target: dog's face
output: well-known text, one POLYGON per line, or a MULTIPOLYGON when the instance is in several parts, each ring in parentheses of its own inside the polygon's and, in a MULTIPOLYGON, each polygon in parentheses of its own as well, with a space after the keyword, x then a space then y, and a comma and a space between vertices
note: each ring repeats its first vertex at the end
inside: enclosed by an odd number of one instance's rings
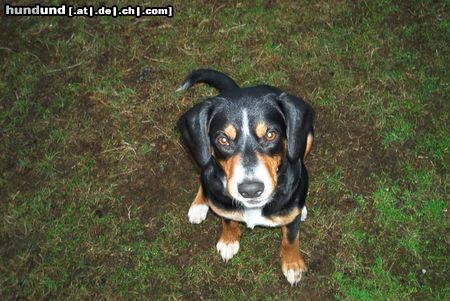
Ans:
POLYGON ((262 207, 270 201, 277 186, 278 178, 278 169, 284 160, 298 161, 308 150, 308 134, 305 123, 309 118, 302 100, 283 94, 279 96, 271 94, 260 98, 242 97, 235 99, 228 99, 219 97, 208 100, 196 106, 186 113, 180 120, 180 128, 186 142, 198 164, 202 167, 208 164, 208 160, 215 160, 222 170, 225 176, 222 184, 232 198, 246 208, 253 208, 262 207))
POLYGON ((234 199, 247 208, 260 207, 269 202, 277 183, 277 171, 285 155, 285 126, 282 114, 267 103, 262 103, 258 108, 240 107, 231 102, 225 102, 216 109, 210 121, 209 133, 212 149, 212 155, 225 174, 226 179, 225 188, 234 199))

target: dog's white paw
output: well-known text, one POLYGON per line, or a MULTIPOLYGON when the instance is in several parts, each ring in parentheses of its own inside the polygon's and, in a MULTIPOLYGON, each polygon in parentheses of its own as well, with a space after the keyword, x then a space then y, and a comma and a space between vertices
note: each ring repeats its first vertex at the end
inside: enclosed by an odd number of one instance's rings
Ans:
POLYGON ((297 285, 300 281, 302 277, 302 273, 300 270, 290 269, 289 270, 283 273, 289 283, 293 286, 297 285))
POLYGON ((294 262, 296 263, 286 264, 282 266, 283 273, 287 280, 291 285, 291 286, 295 286, 296 285, 301 281, 303 272, 307 272, 307 269, 305 265, 299 262, 294 262))
POLYGON ((200 204, 198 205, 192 205, 189 210, 188 215, 188 216, 190 223, 195 224, 199 224, 206 219, 207 214, 209 210, 209 206, 205 204, 200 204))
POLYGON ((235 241, 230 243, 227 243, 221 240, 219 240, 219 241, 216 246, 216 247, 222 258, 225 262, 228 262, 232 257, 238 253, 239 249, 239 241, 235 241))
POLYGON ((305 221, 307 217, 307 209, 305 205, 303 208, 302 206, 301 215, 301 221, 305 221))

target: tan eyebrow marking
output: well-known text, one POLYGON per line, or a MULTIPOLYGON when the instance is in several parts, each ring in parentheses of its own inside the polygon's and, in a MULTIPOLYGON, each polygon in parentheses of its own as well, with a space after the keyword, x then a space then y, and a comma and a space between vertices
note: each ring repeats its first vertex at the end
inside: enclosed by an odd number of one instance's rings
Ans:
POLYGON ((266 124, 261 122, 258 122, 255 128, 256 135, 260 138, 261 138, 266 134, 267 130, 268 129, 266 124))
POLYGON ((224 130, 224 132, 228 137, 229 138, 233 140, 235 140, 236 136, 236 129, 233 125, 229 124, 224 130))

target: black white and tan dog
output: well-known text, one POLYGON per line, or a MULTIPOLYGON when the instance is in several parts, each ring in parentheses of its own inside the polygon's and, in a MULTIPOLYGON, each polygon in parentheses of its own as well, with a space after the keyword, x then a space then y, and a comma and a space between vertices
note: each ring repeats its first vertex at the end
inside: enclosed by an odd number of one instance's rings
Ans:
POLYGON ((301 99, 272 86, 264 85, 241 88, 227 75, 213 70, 201 69, 192 72, 177 90, 182 92, 197 83, 205 83, 219 90, 218 96, 208 98, 190 109, 179 119, 178 126, 184 141, 201 169, 201 185, 188 213, 189 221, 194 224, 202 223, 210 209, 222 218, 222 232, 216 247, 224 261, 228 261, 238 252, 241 233, 238 223, 243 223, 250 228, 257 226, 274 227, 282 227, 282 239, 280 251, 282 270, 289 283, 295 286, 301 279, 302 273, 308 270, 300 253, 299 238, 299 223, 306 218, 305 200, 308 188, 308 175, 303 161, 312 149, 314 112, 310 105, 301 99))

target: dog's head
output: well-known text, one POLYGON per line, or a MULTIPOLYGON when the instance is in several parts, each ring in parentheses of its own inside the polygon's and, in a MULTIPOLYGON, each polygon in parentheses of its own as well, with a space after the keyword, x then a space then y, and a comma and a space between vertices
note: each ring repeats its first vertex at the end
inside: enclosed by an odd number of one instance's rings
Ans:
POLYGON ((202 169, 214 160, 224 173, 223 184, 230 196, 244 207, 251 208, 261 207, 269 202, 277 186, 278 178, 278 169, 283 162, 294 163, 304 159, 311 149, 312 145, 312 134, 313 112, 311 107, 301 99, 282 92, 282 95, 268 94, 258 98, 247 95, 239 95, 232 97, 217 97, 208 99, 192 108, 181 117, 178 124, 185 142, 197 163, 202 169))

